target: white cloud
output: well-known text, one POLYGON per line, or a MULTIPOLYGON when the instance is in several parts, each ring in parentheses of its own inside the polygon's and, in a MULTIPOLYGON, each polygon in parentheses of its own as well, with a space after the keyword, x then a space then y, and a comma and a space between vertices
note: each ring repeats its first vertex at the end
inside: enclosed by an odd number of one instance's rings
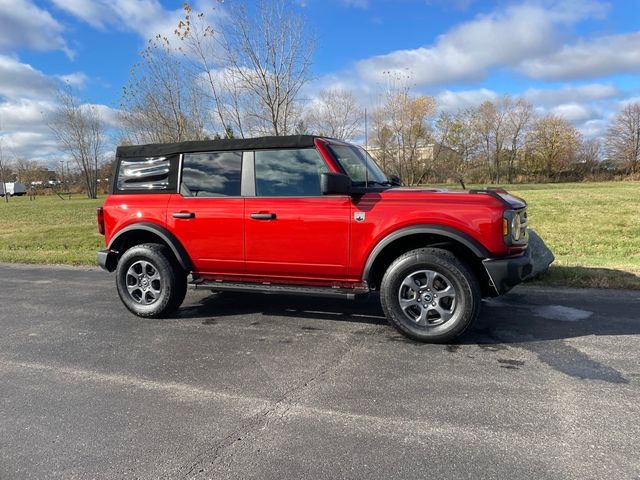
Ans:
POLYGON ((53 81, 41 72, 35 69, 30 65, 22 63, 14 57, 0 55, 0 98, 38 98, 52 94, 53 88, 53 81))
POLYGON ((594 78, 619 73, 627 73, 640 72, 640 32, 599 37, 587 41, 582 40, 572 45, 566 45, 556 52, 537 58, 523 61, 519 69, 530 77, 557 80, 594 78))
POLYGON ((484 88, 476 90, 458 91, 457 92, 446 90, 436 95, 436 98, 439 108, 446 112, 454 112, 460 109, 477 106, 486 101, 495 101, 499 96, 499 94, 492 90, 484 88))
MULTIPOLYGON (((153 38, 159 34, 171 38, 180 20, 185 16, 184 9, 166 10, 158 0, 51 0, 57 7, 96 28, 103 29, 112 28, 122 31, 130 31, 136 33, 145 40, 153 38)), ((196 9, 207 13, 207 19, 212 20, 220 11, 220 7, 212 7, 212 3, 201 0, 196 2, 196 9)))
POLYGON ((640 103, 640 96, 635 96, 627 98, 620 103, 622 107, 623 106, 626 106, 630 104, 640 103))
MULTIPOLYGON (((87 78, 85 74, 78 72, 66 75, 48 76, 13 57, 0 55, 0 138, 9 155, 47 162, 63 156, 60 152, 52 132, 47 123, 48 119, 56 107, 56 89, 65 79, 69 85, 77 88, 86 82, 87 78)), ((118 111, 102 104, 90 104, 96 109, 108 128, 119 128, 118 111)))
POLYGON ((36 131, 42 133, 50 132, 45 122, 44 118, 53 111, 54 105, 51 101, 46 100, 20 99, 13 101, 7 101, 0 104, 0 119, 3 131, 36 131))
POLYGON ((38 51, 44 51, 61 50, 72 59, 73 53, 67 45, 62 35, 64 28, 58 21, 53 18, 49 12, 40 8, 27 0, 0 0, 0 51, 11 51, 17 49, 30 49, 38 51))
POLYGON ((437 38, 435 44, 411 50, 402 50, 360 61, 356 66, 358 73, 367 82, 383 82, 387 73, 404 75, 410 71, 412 80, 421 86, 438 85, 453 82, 479 80, 485 77, 492 67, 516 66, 527 59, 548 55, 555 51, 560 43, 561 34, 560 30, 586 19, 603 16, 607 6, 595 0, 564 0, 546 8, 542 5, 526 3, 507 7, 504 11, 479 16, 468 22, 460 24, 437 38))
POLYGON ((576 103, 567 103, 558 105, 551 109, 551 113, 555 115, 560 116, 573 123, 585 122, 585 121, 593 119, 598 116, 598 112, 593 108, 587 105, 576 103))
POLYGON ((576 86, 570 85, 555 89, 544 89, 532 88, 524 92, 523 96, 528 100, 535 104, 542 105, 556 105, 563 102, 585 102, 605 100, 620 96, 621 92, 614 86, 610 84, 596 83, 576 86))
POLYGON ((112 108, 103 104, 85 104, 95 109, 101 119, 108 128, 121 128, 121 123, 120 119, 121 111, 117 109, 112 108))
POLYGON ((61 82, 74 88, 81 89, 85 87, 88 81, 88 78, 86 74, 82 72, 75 72, 75 73, 59 75, 56 76, 61 82))
POLYGON ((609 123, 608 119, 603 117, 603 118, 589 120, 578 126, 577 127, 581 134, 586 138, 603 138, 606 134, 609 123))
POLYGON ((43 163, 51 162, 54 158, 63 156, 59 149, 55 140, 50 132, 21 131, 7 133, 2 135, 3 147, 10 158, 25 158, 31 160, 41 161, 43 163))
MULTIPOLYGON (((0 122, 2 134, 0 137, 9 157, 18 157, 50 163, 56 159, 64 157, 64 153, 60 151, 59 146, 48 124, 49 119, 56 109, 56 104, 54 100, 18 99, 0 103, 0 122)), ((108 128, 116 128, 120 126, 118 118, 119 112, 105 105, 99 104, 83 104, 95 108, 103 121, 108 128)))

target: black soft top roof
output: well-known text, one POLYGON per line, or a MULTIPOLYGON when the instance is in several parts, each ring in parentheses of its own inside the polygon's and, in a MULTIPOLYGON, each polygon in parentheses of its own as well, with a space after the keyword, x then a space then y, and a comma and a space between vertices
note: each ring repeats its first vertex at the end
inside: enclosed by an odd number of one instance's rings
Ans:
POLYGON ((292 135, 290 136, 270 136, 242 139, 228 139, 197 141, 189 141, 174 143, 119 146, 116 153, 117 157, 140 157, 163 156, 182 153, 235 150, 250 150, 284 148, 304 148, 314 146, 314 140, 319 137, 308 135, 292 135))

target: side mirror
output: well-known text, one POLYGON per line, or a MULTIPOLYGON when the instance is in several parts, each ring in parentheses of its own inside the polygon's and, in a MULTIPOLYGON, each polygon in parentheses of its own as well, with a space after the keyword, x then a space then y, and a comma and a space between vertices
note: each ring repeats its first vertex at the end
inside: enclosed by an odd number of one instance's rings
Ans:
POLYGON ((321 182, 321 191, 323 195, 332 194, 347 195, 351 194, 352 182, 349 176, 341 173, 326 172, 321 174, 320 184, 321 182))
POLYGON ((394 186, 402 186, 402 182, 400 178, 396 175, 391 175, 389 178, 390 183, 394 186))

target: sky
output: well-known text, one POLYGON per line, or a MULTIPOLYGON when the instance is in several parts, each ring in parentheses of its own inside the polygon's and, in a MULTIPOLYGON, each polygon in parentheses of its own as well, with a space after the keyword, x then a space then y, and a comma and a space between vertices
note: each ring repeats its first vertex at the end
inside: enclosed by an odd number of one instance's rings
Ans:
MULTIPOLYGON (((374 107, 391 71, 409 77, 415 93, 435 96, 442 110, 453 111, 507 94, 521 95, 533 102, 540 113, 552 113, 570 120, 586 138, 604 135, 609 118, 626 102, 640 101, 640 0, 295 0, 291 6, 303 12, 317 40, 311 81, 302 94, 310 100, 323 88, 342 87, 352 89, 363 104, 374 107)), ((68 83, 83 101, 97 106, 106 123, 117 129, 117 111, 124 85, 147 40, 158 33, 171 34, 182 14, 182 2, 154 0, 0 0, 0 132, 4 155, 30 158, 50 164, 61 156, 45 119, 55 106, 55 89, 68 83)), ((213 21, 224 21, 224 10, 232 0, 194 0, 194 8, 209 11, 213 21)))

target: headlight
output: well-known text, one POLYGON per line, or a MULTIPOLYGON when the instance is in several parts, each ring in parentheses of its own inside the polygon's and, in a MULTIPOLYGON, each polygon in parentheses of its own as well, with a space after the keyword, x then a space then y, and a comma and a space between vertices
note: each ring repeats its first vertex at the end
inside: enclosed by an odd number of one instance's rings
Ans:
POLYGON ((521 209, 517 211, 511 210, 507 210, 504 212, 502 224, 503 237, 504 241, 507 245, 526 245, 528 240, 527 235, 527 231, 528 221, 526 209, 521 209))
POLYGON ((511 234, 512 238, 515 242, 519 241, 521 237, 522 225, 521 217, 519 213, 515 213, 512 219, 511 224, 511 234))

